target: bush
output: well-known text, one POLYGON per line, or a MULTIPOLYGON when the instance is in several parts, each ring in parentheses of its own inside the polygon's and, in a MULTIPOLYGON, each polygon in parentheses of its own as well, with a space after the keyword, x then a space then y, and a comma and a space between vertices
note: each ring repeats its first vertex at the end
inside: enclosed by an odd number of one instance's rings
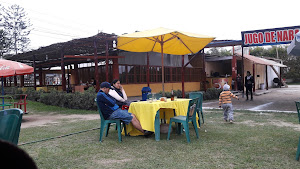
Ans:
MULTIPOLYGON (((182 91, 178 89, 179 90, 173 90, 174 97, 175 96, 179 97, 177 98, 182 98, 182 91)), ((165 92, 165 97, 166 97, 170 98, 171 96, 171 92, 165 92)), ((161 91, 158 93, 162 94, 164 92, 161 91)))
POLYGON ((45 92, 42 90, 36 91, 33 87, 29 87, 24 93, 25 94, 27 94, 27 99, 29 100, 36 101, 40 101, 40 98, 42 94, 43 93, 45 92))
POLYGON ((41 95, 40 102, 49 105, 57 106, 61 107, 73 109, 95 110, 97 110, 97 106, 95 102, 96 95, 94 89, 91 89, 87 90, 83 93, 75 92, 77 93, 68 93, 55 90, 51 90, 50 93, 44 93, 41 95))
POLYGON ((178 98, 182 98, 182 91, 180 90, 174 90, 174 95, 178 97, 178 98))
MULTIPOLYGON (((205 92, 203 90, 203 100, 208 100, 215 99, 219 98, 219 95, 222 91, 222 89, 210 88, 205 92)), ((174 95, 178 97, 178 98, 182 98, 182 91, 180 90, 174 90, 174 95)), ((165 92, 165 97, 169 97, 170 99, 171 95, 171 92, 165 92)), ((189 98, 189 93, 191 92, 185 92, 185 97, 188 98, 189 98)), ((162 91, 158 92, 161 94, 162 94, 162 91)))
POLYGON ((5 94, 13 95, 14 97, 14 99, 19 99, 19 96, 16 95, 21 94, 27 94, 27 99, 30 100, 35 101, 39 101, 40 99, 41 94, 45 92, 42 90, 37 91, 32 87, 28 87, 26 91, 24 92, 18 87, 5 87, 4 90, 5 90, 5 94))
POLYGON ((60 102, 62 102, 62 97, 59 95, 62 95, 61 92, 60 92, 55 89, 54 89, 49 92, 51 93, 43 93, 40 97, 40 102, 48 105, 59 106, 60 106, 60 102))
POLYGON ((215 99, 219 98, 219 95, 222 91, 222 89, 210 88, 205 92, 204 92, 203 96, 203 100, 208 100, 215 99))
MULTIPOLYGON (((51 105, 56 106, 73 109, 95 110, 97 110, 97 105, 95 101, 96 96, 95 89, 91 87, 83 93, 75 92, 77 93, 68 93, 60 91, 55 90, 57 89, 53 89, 48 93, 46 93, 42 90, 36 91, 33 87, 29 87, 24 93, 25 94, 27 94, 27 98, 28 100, 37 101, 47 105, 51 105)), ((23 94, 23 93, 22 89, 21 91, 18 87, 8 87, 4 88, 6 94, 14 95, 19 94, 23 94)), ((14 96, 17 97, 13 99, 19 99, 18 96, 14 96)))
MULTIPOLYGON (((18 87, 4 87, 4 92, 5 94, 14 95, 19 94, 23 94, 23 91, 18 87)), ((2 96, 2 91, 0 91, 0 92, 2 96)))

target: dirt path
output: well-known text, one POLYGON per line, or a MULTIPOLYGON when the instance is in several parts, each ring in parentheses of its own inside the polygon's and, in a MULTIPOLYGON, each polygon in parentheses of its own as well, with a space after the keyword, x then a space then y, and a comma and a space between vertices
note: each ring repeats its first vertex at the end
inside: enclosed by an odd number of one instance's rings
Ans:
MULTIPOLYGON (((240 96, 240 100, 233 100, 234 109, 246 110, 265 111, 280 111, 295 112, 296 114, 295 100, 300 100, 300 85, 291 85, 287 88, 271 88, 269 93, 258 96, 254 96, 254 101, 245 101, 245 99, 240 96)), ((95 120, 100 118, 98 114, 76 115, 54 115, 52 112, 47 115, 24 115, 21 128, 27 128, 31 127, 53 125, 58 124, 62 122, 63 120, 67 120, 71 122, 75 121, 86 120, 95 120)), ((209 101, 203 103, 203 107, 208 109, 213 108, 218 108, 218 100, 213 100, 209 101)), ((260 90, 256 92, 261 92, 260 90)), ((279 123, 274 123, 277 124, 279 123)))
POLYGON ((23 116, 21 128, 26 128, 40 126, 46 126, 61 123, 63 119, 64 120, 67 120, 71 122, 73 122, 83 120, 93 120, 100 119, 99 115, 97 114, 76 115, 52 115, 49 113, 50 115, 25 115, 23 116))
MULTIPOLYGON (((244 110, 265 111, 281 111, 292 112, 296 113, 296 109, 295 102, 296 100, 300 100, 300 85, 291 85, 287 88, 271 88, 268 92, 270 93, 260 95, 258 96, 254 96, 254 100, 252 101, 245 101, 246 97, 242 98, 242 95, 239 95, 240 99, 240 100, 233 99, 232 98, 233 102, 234 109, 238 110, 244 110)), ((204 102, 203 104, 203 108, 208 108, 206 109, 214 108, 218 108, 218 100, 213 101, 204 102)), ((257 90, 257 93, 262 92, 262 91, 257 90)))

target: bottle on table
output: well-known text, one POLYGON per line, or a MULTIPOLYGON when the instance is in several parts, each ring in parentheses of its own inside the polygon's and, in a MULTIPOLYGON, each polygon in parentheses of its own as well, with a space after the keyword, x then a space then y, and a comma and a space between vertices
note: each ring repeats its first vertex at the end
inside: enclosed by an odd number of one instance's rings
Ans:
POLYGON ((174 93, 172 88, 171 95, 171 101, 174 101, 174 93))
POLYGON ((152 101, 156 101, 156 98, 154 93, 152 93, 152 98, 151 96, 152 101))

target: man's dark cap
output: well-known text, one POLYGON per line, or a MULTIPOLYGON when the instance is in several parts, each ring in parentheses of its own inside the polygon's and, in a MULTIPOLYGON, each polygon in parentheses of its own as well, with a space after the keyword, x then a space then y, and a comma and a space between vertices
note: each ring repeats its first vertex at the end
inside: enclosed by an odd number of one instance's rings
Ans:
POLYGON ((100 88, 107 88, 111 89, 111 87, 110 83, 106 82, 102 82, 100 85, 100 88))

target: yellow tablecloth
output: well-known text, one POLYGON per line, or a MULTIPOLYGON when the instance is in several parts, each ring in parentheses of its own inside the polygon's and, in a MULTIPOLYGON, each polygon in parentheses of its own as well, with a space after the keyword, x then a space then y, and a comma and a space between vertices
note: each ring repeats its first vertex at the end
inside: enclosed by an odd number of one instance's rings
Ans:
MULTIPOLYGON (((134 102, 130 104, 128 112, 129 112, 135 115, 140 122, 143 129, 146 130, 155 132, 155 124, 154 126, 155 118, 156 114, 158 110, 162 109, 164 109, 160 111, 160 118, 164 118, 164 114, 167 121, 169 121, 170 118, 174 116, 173 109, 175 109, 176 115, 182 115, 186 116, 189 102, 190 99, 177 99, 174 101, 170 101, 172 100, 168 99, 167 102, 161 101, 156 101, 151 103, 147 101, 134 102)), ((127 126, 127 131, 131 136, 142 135, 142 133, 133 127, 131 123, 127 126)))

